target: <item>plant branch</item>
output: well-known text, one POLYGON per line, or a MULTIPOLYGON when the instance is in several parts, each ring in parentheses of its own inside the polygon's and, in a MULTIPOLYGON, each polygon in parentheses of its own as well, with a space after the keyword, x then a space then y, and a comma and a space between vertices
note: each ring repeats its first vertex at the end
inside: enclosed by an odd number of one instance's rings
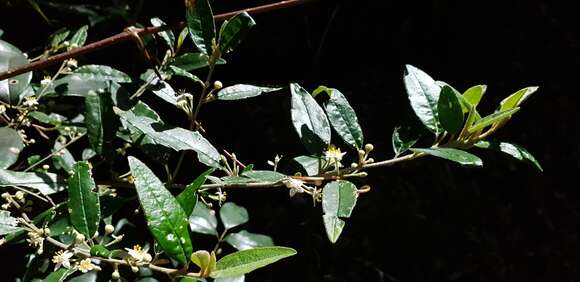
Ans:
POLYGON ((86 133, 83 133, 70 140, 70 141, 57 150, 53 152, 37 162, 36 162, 24 170, 24 172, 30 171, 32 169, 36 167, 45 161, 59 153, 70 145, 86 135, 86 133))
MULTIPOLYGON (((24 65, 0 72, 0 81, 13 77, 20 74, 39 69, 42 69, 65 60, 94 52, 100 49, 125 41, 134 40, 135 35, 141 36, 158 33, 170 29, 181 29, 186 26, 186 22, 181 22, 175 25, 155 27, 135 28, 128 32, 127 30, 112 36, 75 49, 24 65)), ((217 21, 222 21, 244 11, 250 14, 259 14, 292 7, 304 4, 313 0, 289 0, 240 10, 216 15, 213 17, 217 21)))

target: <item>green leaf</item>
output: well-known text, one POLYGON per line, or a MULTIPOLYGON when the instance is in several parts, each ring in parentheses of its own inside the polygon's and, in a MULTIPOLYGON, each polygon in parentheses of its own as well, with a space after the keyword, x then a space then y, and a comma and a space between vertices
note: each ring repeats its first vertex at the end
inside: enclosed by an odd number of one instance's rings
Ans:
POLYGON ((88 238, 92 238, 96 231, 97 231, 100 220, 100 207, 99 198, 94 180, 92 179, 90 166, 88 162, 77 162, 73 168, 73 173, 69 180, 69 186, 68 193, 69 197, 68 204, 69 214, 71 223, 76 230, 88 238))
POLYGON ((87 34, 88 26, 86 25, 84 25, 75 32, 70 41, 70 46, 81 47, 85 44, 87 38, 87 34))
POLYGON ((245 282, 245 276, 243 275, 239 276, 230 277, 220 278, 214 279, 214 282, 245 282))
POLYGON ((247 210, 243 207, 239 206, 232 202, 227 202, 221 207, 220 212, 220 217, 225 229, 230 229, 243 224, 249 221, 249 216, 247 210))
POLYGON ((184 77, 189 79, 194 82, 198 83, 202 85, 204 84, 204 82, 196 76, 185 70, 175 66, 169 66, 174 75, 184 77))
POLYGON ((412 107, 415 113, 422 123, 431 131, 437 135, 442 132, 442 129, 439 120, 437 109, 438 102, 441 89, 430 76, 421 70, 411 65, 406 65, 406 72, 404 78, 405 87, 412 107))
POLYGON ((336 242, 340 236, 345 226, 345 221, 341 219, 334 215, 330 215, 324 214, 323 216, 323 220, 325 229, 327 236, 331 242, 332 243, 336 243, 336 242))
POLYGON ((355 112, 341 92, 335 89, 331 89, 329 94, 330 98, 325 108, 331 125, 345 142, 356 149, 361 149, 364 143, 362 130, 360 126, 355 112))
POLYGON ((237 233, 231 233, 227 235, 223 240, 228 243, 232 246, 238 250, 244 250, 251 249, 259 247, 263 247, 274 246, 272 238, 268 236, 260 234, 251 233, 246 231, 247 230, 243 230, 237 233))
POLYGON ((440 93, 437 110, 439 114, 439 120, 441 125, 445 130, 451 134, 458 134, 463 127, 463 110, 458 98, 455 93, 451 88, 447 86, 443 86, 440 93))
POLYGON ((61 169, 61 168, 67 172, 68 172, 72 171, 73 167, 76 162, 73 156, 67 148, 62 148, 65 146, 57 140, 56 140, 53 147, 52 151, 55 152, 59 151, 58 152, 60 153, 55 153, 53 157, 52 158, 54 167, 57 169, 61 169))
POLYGON ((16 130, 8 127, 0 127, 0 156, 2 156, 0 159, 0 168, 5 169, 11 166, 17 161, 19 154, 22 150, 24 146, 22 139, 16 130))
POLYGON ((169 103, 173 105, 177 105, 177 95, 175 91, 170 84, 164 81, 158 80, 160 79, 155 78, 154 80, 149 87, 149 88, 155 95, 169 103))
POLYGON ((123 111, 117 108, 114 108, 115 113, 120 116, 123 121, 132 126, 143 134, 150 138, 152 143, 167 147, 177 151, 188 150, 192 150, 196 152, 200 162, 212 167, 220 167, 220 156, 216 149, 198 132, 192 131, 177 127, 172 127, 167 125, 161 124, 156 120, 143 116, 138 116, 132 111, 123 111))
POLYGON ((351 182, 343 180, 338 180, 326 184, 323 190, 322 205, 324 214, 347 218, 349 218, 356 204, 358 195, 356 186, 351 182))
POLYGON ((179 34, 177 39, 177 43, 176 50, 180 50, 186 38, 189 33, 188 28, 186 27, 184 27, 179 34))
POLYGON ((62 28, 51 34, 49 38, 50 42, 50 46, 54 49, 57 49, 62 42, 64 42, 70 33, 70 31, 65 28, 62 28))
POLYGON ((220 32, 219 46, 222 53, 227 53, 233 51, 238 44, 243 40, 250 29, 256 24, 255 22, 248 13, 244 11, 244 12, 238 14, 223 23, 220 32))
POLYGON ((195 45, 199 50, 201 52, 205 54, 212 54, 212 41, 215 37, 215 25, 212 10, 209 3, 209 0, 196 0, 198 1, 186 0, 186 21, 189 33, 195 45))
POLYGON ((486 91, 487 87, 486 85, 477 85, 468 89, 463 93, 463 97, 472 105, 475 107, 478 105, 486 91))
POLYGON ((93 150, 98 154, 108 159, 110 159, 114 154, 113 141, 116 135, 116 132, 119 126, 119 120, 117 115, 113 111, 113 102, 109 93, 104 93, 98 94, 91 90, 85 98, 85 121, 89 142, 93 150))
POLYGON ((53 272, 46 277, 41 281, 46 282, 61 282, 65 281, 65 279, 76 271, 76 269, 72 268, 71 269, 63 268, 59 268, 59 269, 53 272))
MULTIPOLYGON (((170 50, 174 51, 174 48, 175 36, 171 30, 167 30, 159 33, 158 34, 164 41, 170 49, 170 50)), ((168 25, 165 22, 158 18, 154 18, 150 19, 151 24, 156 27, 164 26, 168 25)))
POLYGON ((0 236, 6 235, 12 233, 20 231, 22 228, 18 227, 18 220, 10 215, 10 212, 5 210, 1 210, 3 211, 0 211, 0 236))
POLYGON ((397 156, 405 152, 415 144, 418 140, 418 138, 409 137, 412 135, 409 127, 401 128, 403 127, 395 127, 393 131, 392 138, 392 146, 394 151, 397 156))
POLYGON ((77 68, 72 74, 85 80, 108 81, 113 81, 119 83, 128 83, 132 81, 130 77, 126 74, 120 71, 105 65, 87 65, 77 68))
MULTIPOLYGON (((0 100, 8 103, 15 106, 20 100, 20 95, 28 86, 32 77, 32 72, 28 72, 11 78, 0 81, 0 100)), ((23 65, 28 64, 28 60, 24 54, 19 49, 8 43, 0 39, 0 71, 5 71, 23 65)))
POLYGON ((231 86, 227 87, 219 91, 216 96, 218 100, 238 100, 245 99, 261 95, 262 94, 277 91, 283 88, 262 87, 258 86, 242 84, 238 84, 231 86))
POLYGON ((90 252, 91 256, 101 257, 105 258, 109 258, 112 252, 104 246, 102 245, 94 245, 90 248, 90 252))
POLYGON ((216 270, 209 275, 213 278, 220 278, 238 276, 249 273, 254 270, 268 265, 284 258, 292 256, 296 254, 296 250, 285 247, 262 247, 258 248, 240 251, 225 256, 218 261, 216 270))
POLYGON ((498 151, 503 152, 521 161, 528 161, 534 165, 537 169, 543 172, 543 169, 539 163, 532 154, 522 147, 518 145, 505 142, 493 141, 480 141, 475 144, 476 147, 498 151))
POLYGON ((261 182, 278 182, 286 178, 287 178, 287 176, 283 174, 274 171, 258 170, 253 170, 244 173, 241 175, 261 182))
POLYGON ((176 199, 185 212, 185 214, 189 217, 193 211, 196 205, 197 201, 197 190, 206 182, 206 177, 215 171, 215 168, 210 168, 200 175, 181 192, 176 198, 176 199))
POLYGON ((307 156, 299 156, 292 159, 301 166, 307 174, 309 176, 311 176, 319 174, 319 169, 321 166, 320 162, 323 160, 317 157, 307 156))
POLYGON ((474 155, 464 151, 452 148, 434 148, 426 149, 412 148, 411 151, 415 152, 419 152, 427 154, 449 160, 453 161, 465 166, 483 166, 482 160, 478 157, 474 155))
POLYGON ((200 268, 200 276, 204 277, 208 275, 216 269, 216 257, 214 252, 209 253, 209 252, 202 250, 198 250, 200 251, 197 251, 191 255, 191 261, 200 268))
POLYGON ((498 123, 503 122, 510 118, 515 113, 521 108, 517 107, 512 109, 500 112, 497 112, 480 119, 476 122, 469 128, 468 132, 472 133, 482 129, 495 123, 498 123))
POLYGON ((53 173, 31 172, 19 172, 1 169, 0 170, 0 186, 19 186, 33 188, 45 195, 49 195, 65 189, 66 185, 66 181, 60 177, 53 173))
POLYGON ((163 184, 147 166, 137 159, 133 157, 128 158, 131 173, 135 180, 135 185, 140 202, 146 217, 149 229, 156 241, 169 257, 173 258, 182 265, 186 264, 192 252, 192 245, 187 226, 187 216, 177 201, 165 187, 163 184))
MULTIPOLYGON (((209 65, 209 55, 202 53, 186 53, 173 59, 172 63, 170 64, 186 71, 192 71, 206 67, 209 65)), ((226 63, 222 59, 221 64, 226 63)), ((220 61, 217 62, 220 64, 220 61)))
POLYGON ((179 280, 179 282, 195 282, 200 281, 192 277, 181 277, 179 280))
POLYGON ((330 144, 331 134, 330 126, 327 117, 322 109, 311 95, 306 90, 296 83, 290 84, 291 96, 291 116, 292 122, 297 133, 307 150, 314 154, 319 154, 330 144))
POLYGON ((86 78, 91 74, 86 74, 82 76, 75 74, 71 74, 59 79, 55 80, 51 86, 46 90, 46 95, 53 96, 53 95, 60 96, 79 96, 83 97, 87 95, 90 91, 94 91, 98 93, 104 92, 105 90, 109 89, 109 82, 102 80, 91 80, 86 78))
POLYGON ((212 235, 218 236, 217 230, 217 219, 214 211, 207 208, 205 204, 195 205, 193 212, 189 218, 190 229, 194 232, 203 234, 212 235))
POLYGON ((510 110, 517 107, 522 104, 525 100, 538 90, 539 87, 526 87, 512 94, 500 102, 499 112, 510 110))

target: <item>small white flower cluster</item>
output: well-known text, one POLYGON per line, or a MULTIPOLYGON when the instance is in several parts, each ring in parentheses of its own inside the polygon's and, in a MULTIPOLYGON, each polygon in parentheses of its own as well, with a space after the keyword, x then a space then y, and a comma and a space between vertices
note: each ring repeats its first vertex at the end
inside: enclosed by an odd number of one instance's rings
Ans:
POLYGON ((126 248, 125 249, 128 253, 131 258, 130 259, 131 263, 135 264, 136 265, 141 265, 150 263, 152 260, 152 256, 148 253, 146 249, 144 249, 139 245, 135 245, 132 249, 126 248))
POLYGON ((304 193, 306 187, 307 190, 308 188, 304 183, 304 181, 298 179, 292 178, 288 178, 283 181, 283 182, 286 187, 290 189, 289 191, 290 197, 293 197, 295 194, 300 193, 304 193))

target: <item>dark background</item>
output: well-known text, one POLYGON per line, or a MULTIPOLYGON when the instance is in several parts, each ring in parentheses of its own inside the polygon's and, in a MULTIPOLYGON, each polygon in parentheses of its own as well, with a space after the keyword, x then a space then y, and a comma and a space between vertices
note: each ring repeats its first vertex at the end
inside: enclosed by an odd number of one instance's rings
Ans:
MULTIPOLYGON (((248 276, 246 281, 580 281, 580 196, 577 190, 579 146, 578 84, 580 73, 580 9, 571 1, 322 1, 254 17, 258 24, 235 54, 227 57, 228 65, 217 69, 216 77, 227 85, 242 82, 285 85, 290 82, 298 82, 309 90, 323 84, 341 90, 357 111, 366 141, 375 144, 375 160, 392 157, 390 138, 394 126, 416 122, 402 84, 404 64, 411 64, 463 91, 474 84, 488 84, 488 89, 479 112, 490 113, 504 97, 526 86, 538 85, 540 89, 506 127, 496 134, 495 138, 524 146, 540 161, 545 171, 541 173, 528 164, 515 161, 502 154, 472 150, 483 158, 485 166, 480 169, 469 169, 444 161, 430 158, 371 171, 366 183, 372 186, 372 192, 359 198, 358 205, 342 236, 334 246, 329 243, 323 229, 319 207, 313 208, 308 198, 289 198, 284 191, 265 191, 229 192, 230 199, 248 208, 251 220, 247 230, 271 235, 277 244, 298 249, 298 255, 248 276)), ((239 102, 210 104, 202 110, 201 117, 212 141, 218 146, 235 152, 243 161, 265 170, 265 162, 279 152, 289 159, 305 152, 291 126, 287 91, 239 102)), ((59 21, 50 27, 24 2, 0 8, 0 27, 5 33, 2 38, 27 51, 42 45, 51 32, 62 26, 79 27, 87 18, 46 8, 47 15, 59 21)), ((81 63, 109 64, 136 77, 146 67, 133 44, 125 43, 80 58, 81 63)), ((144 24, 154 15, 172 24, 183 19, 182 1, 145 1, 136 18, 144 24)), ((94 41, 121 31, 129 22, 114 16, 89 31, 89 41, 94 41)), ((21 270, 16 267, 8 269, 9 262, 22 266, 18 246, 0 249, 3 276, 10 277, 21 270)), ((215 14, 268 2, 214 0, 215 14)), ((177 123, 186 122, 180 114, 165 120, 177 123)), ((97 1, 104 7, 110 1, 97 1)))

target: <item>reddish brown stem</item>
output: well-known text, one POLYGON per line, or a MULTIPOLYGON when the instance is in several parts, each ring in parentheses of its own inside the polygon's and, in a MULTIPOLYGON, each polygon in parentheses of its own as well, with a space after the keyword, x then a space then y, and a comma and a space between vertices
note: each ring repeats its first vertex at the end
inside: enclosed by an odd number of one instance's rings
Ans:
MULTIPOLYGON (((0 72, 0 81, 20 74, 39 69, 42 69, 65 60, 87 54, 106 47, 125 41, 132 40, 135 33, 140 36, 157 33, 170 29, 180 29, 186 26, 185 22, 181 22, 172 26, 150 27, 133 29, 129 32, 125 31, 120 33, 93 43, 56 55, 28 64, 0 72)), ((253 14, 258 14, 296 6, 312 0, 288 0, 250 8, 221 14, 215 15, 214 18, 217 21, 222 21, 244 11, 253 14)))

